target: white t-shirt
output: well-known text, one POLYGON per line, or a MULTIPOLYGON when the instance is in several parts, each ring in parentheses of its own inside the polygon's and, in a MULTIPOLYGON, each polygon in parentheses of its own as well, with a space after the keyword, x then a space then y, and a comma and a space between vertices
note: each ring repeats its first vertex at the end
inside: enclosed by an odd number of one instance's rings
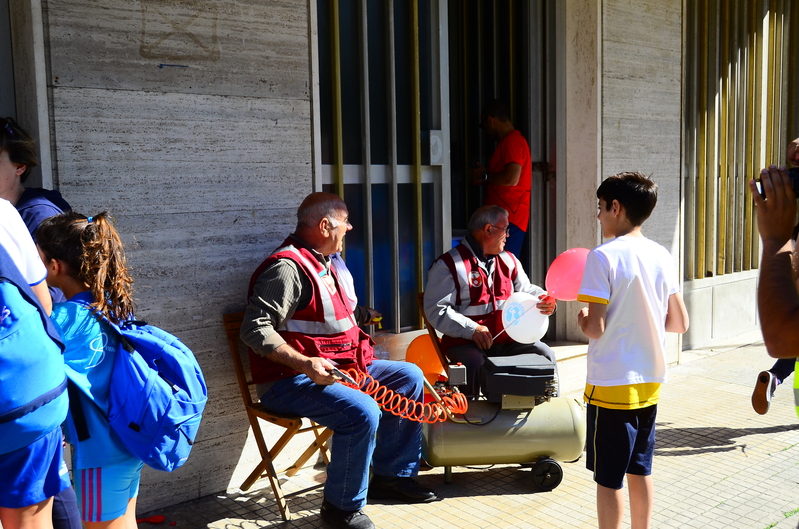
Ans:
POLYGON ((599 386, 616 386, 646 383, 662 383, 666 382, 665 325, 669 297, 681 290, 672 257, 666 248, 646 238, 621 236, 599 246, 589 253, 578 295, 580 301, 607 303, 607 310, 604 334, 598 339, 589 339, 587 383, 599 386))
POLYGON ((335 270, 339 281, 339 285, 342 289, 350 308, 353 312, 357 306, 357 296, 355 292, 354 281, 351 274, 339 252, 330 255, 331 265, 335 270))
POLYGON ((46 279, 47 271, 39 255, 35 245, 22 219, 14 206, 8 201, 0 198, 0 244, 10 256, 30 286, 36 285, 46 279))

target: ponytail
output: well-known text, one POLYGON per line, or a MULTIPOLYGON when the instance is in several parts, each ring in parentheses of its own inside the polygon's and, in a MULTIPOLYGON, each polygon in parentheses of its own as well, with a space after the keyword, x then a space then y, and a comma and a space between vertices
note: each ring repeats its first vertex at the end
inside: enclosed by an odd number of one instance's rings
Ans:
POLYGON ((66 264, 68 273, 86 285, 91 293, 94 300, 91 307, 113 322, 120 323, 133 317, 134 311, 132 278, 127 267, 123 244, 106 211, 93 217, 89 217, 73 212, 66 212, 44 220, 37 229, 37 243, 47 259, 58 259, 66 264))

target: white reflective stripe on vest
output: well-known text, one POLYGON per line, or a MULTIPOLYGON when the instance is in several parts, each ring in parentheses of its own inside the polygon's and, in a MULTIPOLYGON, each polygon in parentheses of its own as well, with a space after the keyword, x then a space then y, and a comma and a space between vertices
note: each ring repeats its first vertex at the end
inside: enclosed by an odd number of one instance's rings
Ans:
POLYGON ((459 296, 461 303, 461 308, 464 304, 468 305, 471 297, 470 292, 470 286, 469 279, 467 276, 465 265, 457 250, 453 249, 452 255, 456 272, 460 283, 460 289, 459 296))
POLYGON ((348 318, 340 320, 333 322, 320 322, 300 320, 289 320, 284 323, 279 330, 311 335, 327 335, 337 333, 345 332, 354 327, 353 322, 348 318))
MULTIPOLYGON (((452 257, 460 286, 460 305, 453 305, 453 308, 458 312, 466 316, 481 316, 493 313, 496 310, 501 309, 504 304, 505 300, 495 300, 492 304, 471 305, 470 279, 467 275, 466 266, 464 261, 459 251, 456 248, 450 251, 450 256, 452 257)), ((495 260, 500 259, 507 265, 511 278, 516 266, 516 261, 510 254, 504 252, 495 257, 491 273, 488 270, 482 269, 478 263, 475 269, 485 271, 487 279, 484 288, 491 293, 493 289, 494 275, 496 274, 498 264, 495 260)), ((465 246, 471 250, 469 245, 465 243, 465 246)))
POLYGON ((284 321, 277 330, 316 335, 325 335, 345 332, 357 325, 354 319, 354 315, 350 314, 345 318, 337 320, 335 314, 335 309, 331 294, 321 277, 315 271, 316 267, 310 262, 293 246, 280 248, 276 253, 288 251, 292 253, 302 262, 305 269, 315 273, 314 278, 321 296, 321 301, 324 312, 324 322, 291 319, 284 321))
POLYGON ((508 268, 511 276, 516 266, 516 261, 510 253, 504 251, 497 256, 504 261, 508 268))

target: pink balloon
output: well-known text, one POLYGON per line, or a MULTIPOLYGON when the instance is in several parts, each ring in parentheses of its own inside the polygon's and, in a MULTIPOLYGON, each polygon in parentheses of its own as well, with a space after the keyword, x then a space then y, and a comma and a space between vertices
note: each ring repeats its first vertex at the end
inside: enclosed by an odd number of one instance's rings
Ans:
POLYGON ((553 261, 548 270, 546 277, 546 289, 550 295, 561 301, 572 301, 576 300, 581 282, 586 261, 589 250, 585 248, 573 248, 562 253, 553 261))

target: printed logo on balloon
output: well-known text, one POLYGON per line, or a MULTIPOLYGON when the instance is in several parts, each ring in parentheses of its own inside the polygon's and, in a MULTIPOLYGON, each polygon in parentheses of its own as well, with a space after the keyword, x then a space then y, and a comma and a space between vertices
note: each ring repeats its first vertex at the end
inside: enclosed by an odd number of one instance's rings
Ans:
POLYGON ((502 319, 505 331, 510 338, 519 343, 529 344, 539 340, 544 336, 548 328, 549 317, 543 314, 535 306, 541 301, 529 293, 516 292, 508 298, 503 306, 503 312, 502 319))

